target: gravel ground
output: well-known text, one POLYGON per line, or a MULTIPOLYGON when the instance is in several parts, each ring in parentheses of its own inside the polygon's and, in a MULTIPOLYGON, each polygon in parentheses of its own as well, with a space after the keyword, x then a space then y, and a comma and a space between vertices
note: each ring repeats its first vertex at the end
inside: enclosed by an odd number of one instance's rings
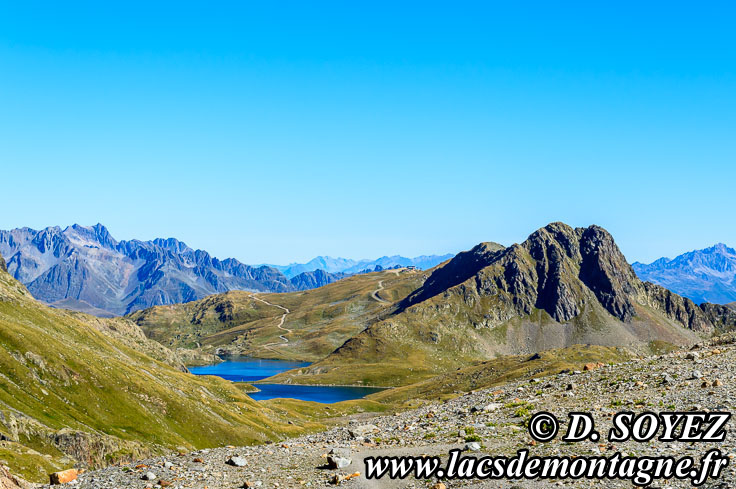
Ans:
MULTIPOLYGON (((321 433, 263 446, 220 448, 142 461, 138 463, 84 473, 71 484, 84 488, 206 488, 211 489, 245 487, 272 489, 332 486, 336 475, 360 474, 339 483, 355 489, 404 487, 423 488, 434 487, 438 480, 366 480, 363 458, 373 455, 446 455, 451 448, 465 448, 467 443, 476 440, 482 447, 475 455, 514 455, 518 449, 529 449, 531 455, 610 455, 617 451, 627 455, 674 456, 692 456, 698 459, 710 448, 717 448, 730 457, 736 456, 736 437, 729 431, 724 442, 702 443, 666 442, 639 442, 609 443, 604 437, 597 442, 566 443, 556 439, 547 443, 534 443, 523 423, 534 412, 547 411, 556 415, 565 429, 568 411, 585 411, 593 414, 598 432, 608 434, 613 413, 629 410, 636 412, 686 410, 709 411, 732 411, 736 400, 736 347, 729 343, 702 347, 690 352, 679 352, 581 372, 570 372, 470 393, 446 402, 430 403, 418 409, 390 415, 349 419, 347 424, 321 433), (327 454, 333 448, 351 461, 348 466, 337 470, 327 468, 327 454), (243 467, 229 464, 231 457, 242 458, 243 467)), ((448 487, 518 488, 567 487, 634 487, 631 482, 619 480, 537 481, 466 481, 441 481, 448 487)), ((701 487, 712 488, 736 487, 736 462, 732 462, 718 480, 711 480, 701 487)), ((650 487, 692 487, 691 481, 657 480, 650 487)))

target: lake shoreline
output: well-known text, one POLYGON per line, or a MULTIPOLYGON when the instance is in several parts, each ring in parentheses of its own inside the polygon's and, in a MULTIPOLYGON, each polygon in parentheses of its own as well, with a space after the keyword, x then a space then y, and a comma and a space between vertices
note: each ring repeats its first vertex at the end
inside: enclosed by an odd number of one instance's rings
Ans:
POLYGON ((387 389, 387 387, 378 387, 358 385, 329 385, 282 383, 269 382, 268 379, 282 372, 309 366, 308 362, 298 362, 247 357, 232 357, 218 364, 196 367, 190 370, 193 375, 213 375, 232 382, 247 384, 258 390, 246 393, 252 398, 257 401, 279 398, 285 398, 324 403, 332 403, 365 398, 367 396, 387 389))

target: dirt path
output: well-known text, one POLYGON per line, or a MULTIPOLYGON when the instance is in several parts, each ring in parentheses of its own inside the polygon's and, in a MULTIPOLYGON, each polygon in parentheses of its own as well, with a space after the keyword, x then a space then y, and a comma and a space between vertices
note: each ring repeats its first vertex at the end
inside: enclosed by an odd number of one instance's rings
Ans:
POLYGON ((389 304, 390 302, 383 299, 378 296, 378 293, 383 290, 384 290, 383 281, 384 280, 380 280, 379 282, 378 280, 378 288, 372 292, 371 297, 375 300, 381 303, 385 304, 389 304))
POLYGON ((293 332, 293 330, 283 327, 286 318, 290 311, 289 309, 280 305, 275 304, 271 303, 252 294, 251 293, 250 297, 255 300, 259 301, 270 306, 276 307, 284 311, 284 314, 280 318, 280 320, 276 327, 286 332, 287 333, 278 336, 284 342, 279 342, 269 343, 262 346, 276 352, 272 347, 275 346, 280 346, 289 343, 288 337, 286 338, 285 334, 289 334, 293 332))
MULTIPOLYGON (((393 302, 383 299, 377 294, 384 289, 383 280, 378 280, 378 288, 372 292, 371 297, 380 303, 385 304, 390 304, 393 302)), ((389 271, 397 276, 399 275, 400 269, 391 270, 389 271)))

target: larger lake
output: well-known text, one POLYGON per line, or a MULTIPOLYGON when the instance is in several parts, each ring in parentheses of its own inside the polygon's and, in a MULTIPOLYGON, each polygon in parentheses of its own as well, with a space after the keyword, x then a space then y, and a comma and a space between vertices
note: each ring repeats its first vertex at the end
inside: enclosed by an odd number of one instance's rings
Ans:
MULTIPOLYGON (((232 357, 219 364, 188 368, 192 373, 198 375, 213 375, 236 382, 252 382, 266 378, 288 370, 308 366, 309 363, 278 360, 269 360, 246 357, 232 357)), ((381 389, 362 387, 324 386, 311 386, 287 384, 257 384, 256 386, 260 391, 247 394, 255 400, 264 400, 276 398, 288 398, 325 403, 331 403, 362 398, 381 389)))

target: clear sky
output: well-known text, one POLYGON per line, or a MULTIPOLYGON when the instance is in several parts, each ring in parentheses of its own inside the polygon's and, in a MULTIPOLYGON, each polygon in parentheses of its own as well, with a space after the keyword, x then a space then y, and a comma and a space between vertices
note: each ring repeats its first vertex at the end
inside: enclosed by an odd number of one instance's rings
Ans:
POLYGON ((233 256, 247 263, 304 261, 318 254, 359 258, 393 254, 415 255, 464 250, 481 241, 516 242, 550 221, 560 220, 576 226, 598 223, 611 231, 629 260, 647 261, 722 241, 736 246, 736 10, 726 2, 611 2, 607 7, 595 2, 403 2, 0 2, 0 166, 2 177, 0 228, 104 223, 117 239, 174 237, 221 257, 233 256))

